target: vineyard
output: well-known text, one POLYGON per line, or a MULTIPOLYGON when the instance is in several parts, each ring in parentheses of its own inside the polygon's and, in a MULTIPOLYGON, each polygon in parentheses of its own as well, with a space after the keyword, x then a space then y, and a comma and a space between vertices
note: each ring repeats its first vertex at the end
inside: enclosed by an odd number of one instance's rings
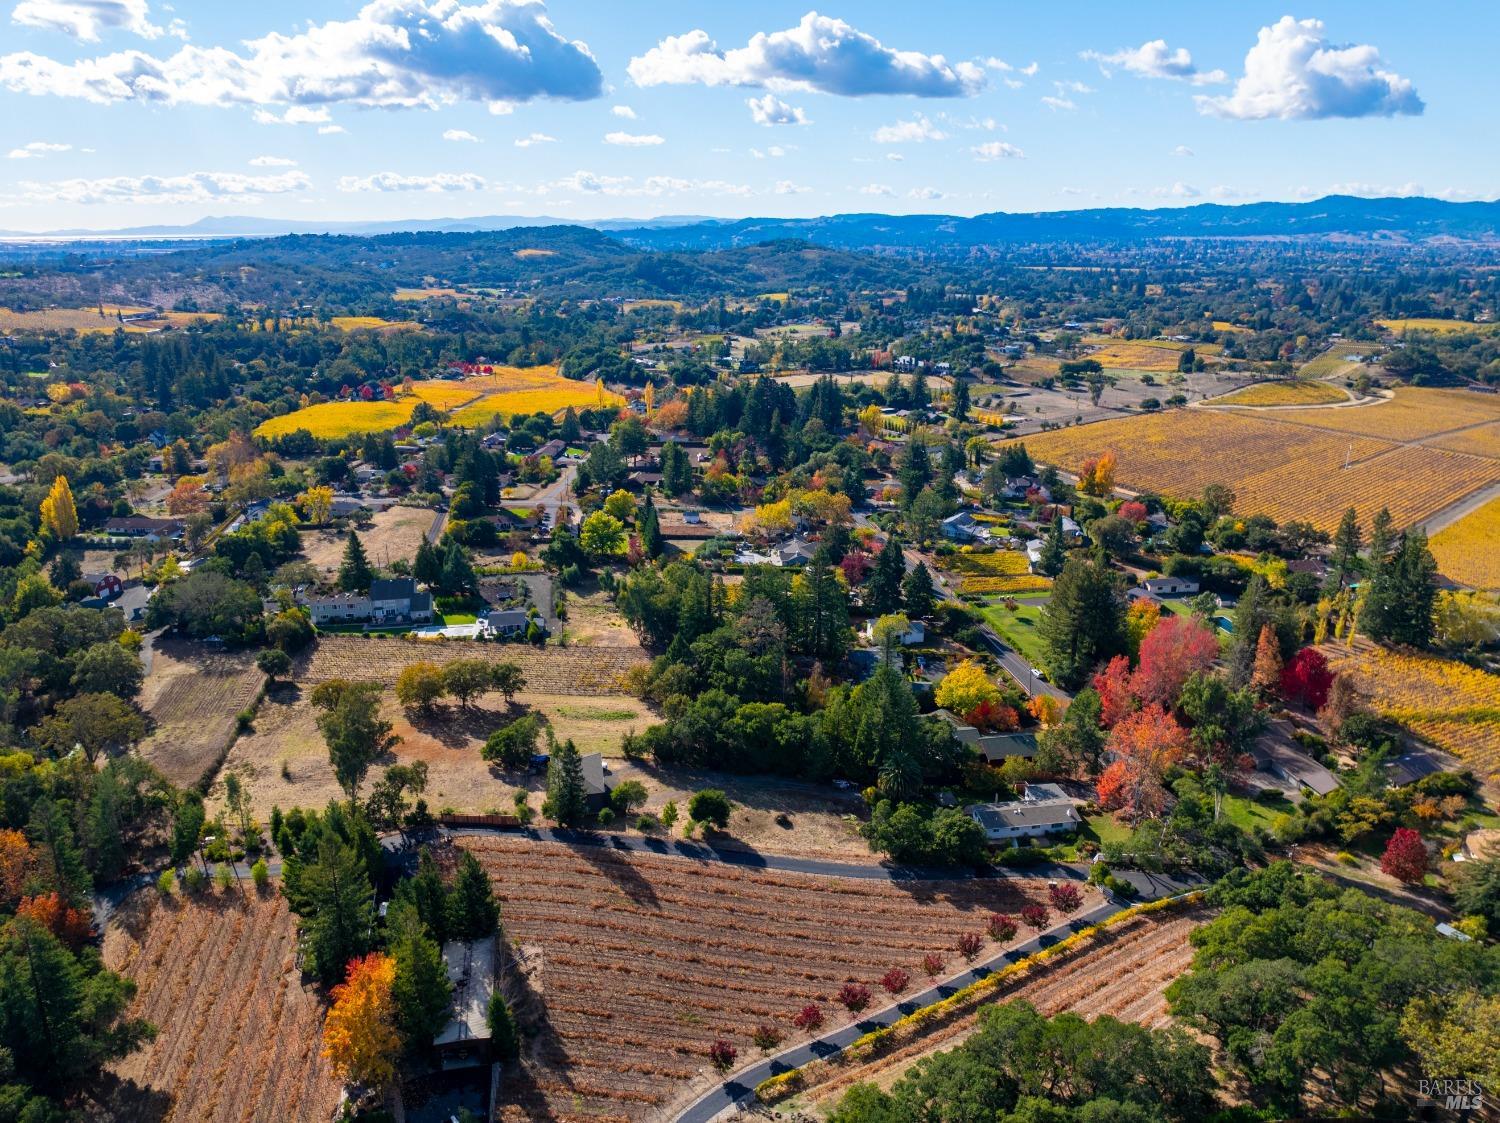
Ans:
POLYGON ((465 381, 462 385, 479 390, 484 396, 452 415, 451 420, 455 425, 476 426, 488 423, 492 418, 539 412, 555 414, 567 408, 582 409, 621 405, 624 401, 619 396, 603 389, 598 383, 565 378, 559 374, 555 366, 540 366, 535 368, 495 367, 486 375, 465 381))
POLYGON ((284 415, 265 420, 254 431, 255 436, 272 439, 290 434, 298 430, 306 430, 318 439, 335 439, 359 433, 388 431, 407 424, 418 400, 413 397, 391 401, 339 401, 314 404, 284 415))
POLYGON ((1351 649, 1331 644, 1324 648, 1333 670, 1351 675, 1376 712, 1405 726, 1430 743, 1456 757, 1483 779, 1493 782, 1500 776, 1500 677, 1439 656, 1387 650, 1360 639, 1351 649))
POLYGON ((1416 317, 1401 319, 1379 319, 1375 321, 1376 325, 1388 331, 1398 334, 1409 332, 1425 332, 1439 334, 1465 332, 1485 332, 1495 330, 1495 323, 1479 323, 1450 319, 1416 317))
POLYGON ((139 754, 178 786, 193 786, 214 769, 235 733, 237 715, 253 705, 265 679, 248 655, 223 653, 209 654, 186 642, 157 639, 150 673, 143 687, 142 706, 155 725, 151 734, 139 747, 139 754))
POLYGON ((295 927, 285 901, 279 894, 214 897, 161 899, 151 890, 138 893, 110 922, 104 941, 105 964, 136 981, 139 990, 129 1012, 160 1027, 157 1038, 112 1068, 121 1079, 149 1089, 156 1095, 120 1094, 109 1115, 117 1123, 276 1123, 283 1120, 330 1119, 340 1091, 321 1054, 322 1005, 295 968, 295 927))
POLYGON ((1451 580, 1474 588, 1491 590, 1500 589, 1500 499, 1491 501, 1433 535, 1429 544, 1441 574, 1451 580))
POLYGON ((1176 373, 1182 353, 1192 346, 1199 355, 1219 354, 1221 347, 1216 344, 1189 345, 1161 340, 1128 340, 1105 337, 1087 337, 1083 343, 1089 348, 1086 357, 1097 361, 1106 368, 1118 368, 1156 373, 1176 373))
POLYGON ((413 641, 382 637, 322 636, 297 673, 298 682, 314 684, 336 678, 375 679, 393 686, 402 669, 415 662, 428 660, 441 664, 460 658, 482 658, 494 663, 515 663, 522 668, 528 691, 556 695, 600 696, 618 693, 617 679, 646 658, 639 647, 612 647, 542 648, 518 644, 480 644, 467 642, 413 641))
POLYGON ((423 331, 422 324, 410 321, 391 321, 375 316, 333 316, 330 321, 333 327, 344 331, 371 330, 386 333, 394 333, 406 331, 423 331))
POLYGON ((808 1068, 809 1088, 802 1100, 810 1106, 831 1109, 852 1083, 873 1082, 887 1087, 916 1061, 940 1049, 952 1049, 977 1029, 978 1010, 993 1000, 1026 1000, 1047 1016, 1070 1011, 1090 1019, 1105 1015, 1159 1029, 1171 1023, 1164 995, 1167 986, 1190 967, 1194 952, 1188 937, 1205 919, 1203 911, 1175 912, 1144 914, 1101 933, 1082 948, 1003 984, 1000 990, 949 1018, 934 1020, 877 1056, 859 1060, 841 1057, 830 1065, 808 1068))
MULTIPOLYGON (((1118 455, 1118 483, 1127 489, 1152 491, 1176 498, 1195 498, 1211 483, 1225 484, 1236 493, 1238 514, 1264 513, 1281 522, 1302 518, 1330 532, 1346 508, 1353 506, 1366 524, 1382 506, 1388 507, 1400 527, 1416 523, 1500 479, 1500 461, 1423 446, 1405 446, 1361 435, 1329 432, 1285 421, 1299 417, 1298 411, 1278 412, 1274 418, 1208 410, 1179 410, 1065 428, 1028 437, 1025 443, 1032 456, 1075 472, 1085 459, 1111 449, 1118 455)), ((1394 402, 1371 407, 1309 411, 1306 415, 1337 420, 1391 408, 1394 402)))
POLYGON ((1030 574, 1027 555, 1018 551, 1001 551, 986 553, 956 553, 947 560, 945 568, 961 575, 960 593, 974 595, 1012 595, 1047 591, 1052 583, 1047 577, 1030 574))
POLYGON ((778 1027, 790 1041, 799 1035, 789 1018, 809 1002, 819 1004, 830 1026, 849 1020, 833 999, 845 981, 863 982, 879 995, 878 978, 891 967, 902 967, 918 980, 924 955, 935 951, 946 959, 946 975, 960 970, 959 936, 983 931, 990 912, 1017 913, 1029 892, 1044 897, 1042 885, 989 880, 915 883, 830 879, 586 848, 540 847, 521 838, 494 836, 461 839, 482 861, 501 901, 507 951, 506 986, 522 1025, 536 1029, 518 1079, 507 1078, 498 1118, 513 1123, 537 1119, 620 1123, 662 1116, 668 1103, 710 1072, 707 1047, 718 1038, 731 1042, 745 1061, 755 1055, 750 1033, 761 1023, 778 1027))
POLYGON ((1276 421, 1394 441, 1420 441, 1438 447, 1449 447, 1440 439, 1434 439, 1500 419, 1500 399, 1467 391, 1405 387, 1398 387, 1392 398, 1368 405, 1339 410, 1284 411, 1276 415, 1276 421))
POLYGON ((153 311, 148 308, 104 305, 102 309, 98 306, 83 308, 54 308, 26 311, 16 311, 0 306, 0 332, 48 332, 75 331, 81 334, 98 333, 111 333, 118 329, 139 333, 155 329, 123 323, 120 317, 144 315, 153 311))
POLYGON ((1214 400, 1213 405, 1229 405, 1247 407, 1276 407, 1321 405, 1348 401, 1348 395, 1344 390, 1326 383, 1314 381, 1297 381, 1293 382, 1262 383, 1250 386, 1214 400))

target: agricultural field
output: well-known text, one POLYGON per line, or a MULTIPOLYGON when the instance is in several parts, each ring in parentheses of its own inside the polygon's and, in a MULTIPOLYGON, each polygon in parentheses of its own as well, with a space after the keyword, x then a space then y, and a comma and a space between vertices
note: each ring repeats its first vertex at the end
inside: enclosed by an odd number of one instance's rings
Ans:
POLYGON ((1155 373, 1172 373, 1177 371, 1181 353, 1190 349, 1200 356, 1215 356, 1223 349, 1217 344, 1187 344, 1161 340, 1127 340, 1104 336, 1089 336, 1082 340, 1087 350, 1083 357, 1095 359, 1104 367, 1155 373))
POLYGON ((420 400, 426 402, 438 411, 445 412, 466 404, 479 397, 483 391, 466 381, 432 380, 412 383, 410 393, 420 400))
POLYGON ((1293 381, 1255 384, 1213 400, 1214 405, 1250 407, 1286 407, 1324 405, 1349 401, 1349 395, 1341 388, 1317 381, 1293 381))
POLYGON ((1441 574, 1452 581, 1478 589, 1493 590, 1500 589, 1500 498, 1489 502, 1433 535, 1429 543, 1441 574))
POLYGON ((996 551, 992 552, 960 552, 950 556, 943 565, 946 570, 961 575, 959 593, 974 595, 1012 595, 1043 592, 1051 588, 1051 579, 1030 573, 1027 555, 1020 551, 996 551))
POLYGON ((569 407, 580 409, 623 404, 623 399, 595 383, 565 378, 559 374, 555 365, 531 368, 494 368, 490 374, 466 381, 462 384, 476 388, 483 396, 450 416, 450 420, 454 425, 475 426, 486 424, 495 416, 507 417, 538 412, 556 414, 569 407))
POLYGON ((1415 317, 1399 319, 1381 319, 1374 321, 1376 325, 1386 330, 1399 335, 1407 332, 1424 332, 1438 334, 1444 334, 1464 332, 1485 332, 1495 330, 1497 325, 1493 322, 1477 323, 1452 319, 1415 317))
MULTIPOLYGON (((1412 525, 1500 479, 1500 460, 1324 430, 1285 420, 1298 417, 1298 411, 1278 412, 1274 417, 1213 410, 1179 410, 1060 429, 1025 437, 1032 456, 1074 472, 1086 459, 1112 449, 1118 457, 1117 481, 1121 487, 1183 498, 1197 497, 1209 483, 1225 484, 1236 493, 1238 513, 1265 513, 1280 522, 1303 518, 1331 533, 1345 509, 1353 505, 1364 523, 1386 505, 1399 526, 1412 525)), ((1340 421, 1353 414, 1385 409, 1387 405, 1306 412, 1340 421)))
POLYGON ((333 316, 330 321, 334 327, 344 331, 373 330, 385 333, 394 333, 406 331, 420 331, 424 329, 421 324, 409 321, 391 321, 375 316, 333 316))
POLYGON ((454 288, 448 287, 431 286, 420 288, 397 288, 392 295, 394 300, 401 302, 416 302, 430 299, 446 297, 457 298, 464 295, 454 288))
POLYGON ((1220 332, 1227 332, 1237 334, 1247 334, 1251 333, 1251 329, 1225 320, 1212 320, 1211 325, 1214 330, 1220 332))
POLYGON ((1361 639, 1351 647, 1329 644, 1323 648, 1334 671, 1350 674, 1376 712, 1409 728, 1413 733, 1462 761, 1491 786, 1500 780, 1500 677, 1437 655, 1387 650, 1361 639))
POLYGON ((1201 910, 1143 914, 1100 933, 1081 948, 1019 976, 979 1003, 947 1019, 939 1019, 875 1057, 863 1061, 843 1060, 809 1069, 811 1087, 794 1104, 823 1111, 833 1108, 851 1084, 869 1081, 887 1089, 917 1061, 938 1051, 956 1047, 977 1028, 979 1010, 993 1001, 1027 1000, 1045 1017, 1071 1011, 1090 1020, 1103 1015, 1157 1029, 1173 1024, 1164 995, 1167 986, 1190 967, 1194 953, 1189 936, 1207 918, 1201 910))
MULTIPOLYGON (((1276 421, 1395 441, 1420 442, 1434 447, 1449 448, 1447 440, 1468 431, 1500 420, 1500 397, 1460 390, 1407 387, 1397 387, 1390 398, 1367 405, 1337 410, 1282 411, 1276 415, 1276 421)), ((1500 456, 1499 447, 1493 455, 1500 456)))
MULTIPOLYGON (((373 565, 384 566, 396 560, 413 559, 420 544, 430 531, 437 513, 429 508, 396 505, 374 513, 369 524, 359 527, 358 533, 365 550, 373 565)), ((324 529, 309 529, 301 532, 302 550, 306 560, 328 576, 337 572, 347 543, 346 532, 324 529)))
POLYGON ((137 752, 177 786, 192 787, 216 769, 236 730, 238 714, 252 707, 264 684, 264 676, 254 665, 253 654, 226 651, 210 652, 194 642, 159 637, 155 640, 141 697, 141 706, 155 726, 137 752))
POLYGON ((254 431, 254 435, 266 438, 285 436, 298 430, 306 430, 318 439, 334 439, 360 433, 384 432, 407 424, 419 398, 412 397, 390 401, 339 401, 319 403, 262 422, 254 431))
POLYGON ((137 334, 159 329, 160 324, 152 327, 121 323, 120 316, 141 316, 153 312, 150 308, 134 306, 121 306, 105 304, 102 315, 98 306, 83 308, 54 308, 26 311, 15 311, 0 307, 0 332, 44 332, 75 331, 81 334, 113 332, 118 329, 137 334))
POLYGON ((1299 368, 1297 372, 1299 379, 1318 379, 1338 377, 1352 377, 1363 368, 1359 357, 1371 355, 1376 349, 1373 344, 1344 342, 1334 344, 1299 368))
POLYGON ((402 669, 414 662, 428 660, 441 664, 460 658, 477 658, 520 665, 529 689, 542 693, 585 697, 618 694, 617 680, 626 671, 646 660, 639 646, 538 647, 522 644, 508 644, 406 640, 386 637, 322 636, 310 655, 302 655, 296 681, 314 684, 333 678, 371 678, 393 685, 402 669))
POLYGON ((158 1037, 110 1070, 121 1081, 98 1117, 116 1123, 260 1123, 330 1119, 341 1091, 321 1054, 322 1003, 313 989, 303 984, 295 964, 295 924, 279 892, 261 896, 248 892, 162 900, 153 888, 139 892, 111 919, 104 936, 105 965, 135 980, 139 990, 129 1012, 159 1026, 158 1037))
POLYGON ((815 877, 582 847, 540 846, 518 837, 484 836, 458 840, 486 866, 501 904, 506 943, 504 985, 521 1025, 536 1032, 526 1040, 520 1074, 505 1084, 497 1118, 510 1123, 541 1119, 632 1121, 667 1117, 673 1100, 716 1078, 707 1060, 708 1045, 727 1038, 747 1061, 756 1054, 749 1035, 757 1023, 776 1023, 793 1039, 790 1016, 809 1001, 821 1004, 831 1026, 844 1020, 832 998, 848 979, 872 985, 889 967, 902 966, 919 979, 924 953, 945 953, 954 972, 962 968, 955 946, 961 934, 981 931, 990 912, 1016 913, 1023 904, 1044 894, 1043 883, 987 880, 900 883, 815 877))

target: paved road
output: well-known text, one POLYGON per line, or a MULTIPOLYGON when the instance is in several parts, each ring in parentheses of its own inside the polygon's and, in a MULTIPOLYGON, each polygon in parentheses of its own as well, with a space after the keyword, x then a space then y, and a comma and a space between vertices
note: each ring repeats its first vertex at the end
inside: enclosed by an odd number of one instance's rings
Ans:
POLYGON ((997 955, 957 976, 866 1017, 748 1066, 702 1096, 676 1116, 676 1123, 708 1123, 722 1113, 755 1100, 755 1088, 766 1079, 816 1060, 834 1055, 865 1034, 892 1024, 901 1017, 946 998, 1000 968, 1057 942, 1074 932, 1103 920, 1126 907, 1117 903, 1107 902, 1010 950, 997 955))
POLYGON ((432 545, 437 542, 445 527, 448 516, 447 510, 436 512, 433 522, 426 535, 427 542, 432 545))
POLYGON ((1000 664, 1028 695, 1034 696, 1040 694, 1050 696, 1063 701, 1071 701, 1072 695, 1032 673, 1032 666, 1022 655, 1005 643, 991 627, 984 625, 979 628, 979 634, 995 655, 1000 664))

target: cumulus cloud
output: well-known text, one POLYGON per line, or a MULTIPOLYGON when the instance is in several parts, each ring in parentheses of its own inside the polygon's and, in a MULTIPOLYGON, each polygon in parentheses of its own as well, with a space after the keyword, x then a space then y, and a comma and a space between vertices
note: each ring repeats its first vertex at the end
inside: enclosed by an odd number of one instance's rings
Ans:
POLYGON ((1122 49, 1109 54, 1091 50, 1081 52, 1080 57, 1097 63, 1104 74, 1109 77, 1112 67, 1118 67, 1139 78, 1188 80, 1195 84, 1212 84, 1228 80, 1223 70, 1199 71, 1187 48, 1170 49, 1164 39, 1155 39, 1135 48, 1122 49))
POLYGON ((898 122, 878 128, 872 136, 875 141, 883 144, 912 143, 944 140, 948 135, 936 127, 925 116, 919 115, 911 120, 898 122))
POLYGON ((631 106, 621 104, 612 107, 611 112, 616 117, 633 120, 638 116, 631 106))
POLYGON ((1043 96, 1040 100, 1042 104, 1054 111, 1071 111, 1077 108, 1076 103, 1063 96, 1043 96))
POLYGON ((175 176, 110 177, 95 179, 74 179, 44 183, 26 182, 21 185, 29 198, 76 204, 184 204, 217 202, 254 203, 264 196, 306 190, 310 185, 310 179, 299 170, 271 175, 250 175, 220 172, 198 172, 175 176))
POLYGON ((226 47, 185 47, 165 58, 134 49, 68 63, 26 51, 0 56, 0 85, 17 92, 78 98, 101 104, 129 100, 175 105, 323 106, 340 103, 386 108, 439 106, 461 101, 485 102, 494 110, 540 97, 580 100, 601 96, 602 74, 585 44, 564 38, 553 27, 540 0, 484 0, 466 5, 459 0, 372 0, 352 19, 319 23, 293 35, 274 33, 245 42, 243 54, 226 47))
POLYGON ((540 144, 556 142, 555 137, 539 132, 534 132, 525 137, 516 139, 514 142, 515 147, 526 148, 540 144))
POLYGON ((666 142, 662 136, 654 134, 633 134, 621 131, 613 131, 605 135, 604 140, 608 144, 627 147, 649 147, 661 145, 666 142))
POLYGON ((322 124, 330 122, 331 118, 328 110, 322 107, 314 108, 302 106, 292 106, 283 113, 279 114, 263 109, 256 109, 253 114, 253 119, 256 123, 266 125, 289 125, 322 124))
POLYGON ((1195 154, 1191 148, 1185 145, 1177 145, 1172 149, 1170 154, 1175 157, 1193 157, 1195 154))
POLYGON ((754 123, 763 126, 788 125, 803 125, 811 123, 802 108, 792 106, 769 93, 760 98, 749 98, 746 103, 750 109, 754 123))
POLYGON ((873 196, 893 197, 895 194, 895 190, 888 185, 875 183, 870 183, 860 188, 859 193, 864 195, 873 196))
POLYGON ((253 167, 297 167, 297 161, 288 158, 266 155, 253 157, 248 163, 253 167))
POLYGON ((762 87, 774 90, 818 91, 843 96, 902 94, 926 97, 972 96, 986 85, 984 66, 974 62, 949 63, 942 55, 892 49, 843 21, 808 12, 796 27, 781 31, 755 34, 746 46, 723 51, 702 29, 663 39, 657 46, 630 61, 627 72, 637 85, 690 84, 762 87))
POLYGON ((480 138, 471 132, 460 129, 448 129, 443 132, 442 137, 445 141, 458 142, 481 143, 480 138))
POLYGON ((921 200, 935 200, 943 198, 943 193, 934 187, 929 186, 925 186, 911 189, 908 193, 908 197, 921 200))
POLYGON ((752 194, 748 186, 720 180, 689 179, 669 176, 652 176, 639 181, 629 176, 606 176, 587 171, 579 171, 561 180, 535 188, 535 194, 547 194, 558 189, 589 195, 603 195, 621 197, 656 197, 689 193, 742 196, 752 194))
POLYGON ((483 190, 487 185, 485 178, 475 173, 439 173, 431 175, 407 175, 391 172, 382 172, 363 177, 347 176, 341 177, 338 183, 339 190, 345 192, 453 192, 483 190))
POLYGON ((1197 188, 1179 181, 1170 187, 1153 189, 1152 194, 1156 197, 1186 199, 1197 198, 1202 194, 1197 188))
POLYGON ((1299 21, 1289 15, 1259 31, 1257 42, 1246 54, 1244 72, 1229 95, 1197 97, 1200 112, 1236 119, 1314 119, 1406 115, 1420 115, 1425 107, 1411 81, 1385 68, 1377 48, 1370 45, 1333 45, 1324 37, 1324 24, 1315 18, 1299 21))
POLYGON ((329 135, 342 134, 347 131, 343 126, 335 124, 326 124, 319 127, 317 131, 319 135, 329 135))
POLYGON ((1016 145, 1001 141, 991 141, 970 148, 978 160, 991 161, 1001 159, 1022 159, 1026 157, 1024 151, 1016 145))
POLYGON ((812 189, 789 180, 782 180, 777 183, 774 189, 776 194, 781 195, 788 195, 809 193, 812 189))
POLYGON ((167 34, 186 39, 181 20, 173 21, 169 29, 151 23, 147 0, 21 0, 11 14, 13 22, 19 25, 59 32, 85 42, 98 42, 105 31, 120 30, 148 39, 155 39, 167 34))
POLYGON ((12 149, 8 152, 8 158, 13 160, 41 158, 49 154, 70 151, 73 146, 69 144, 40 141, 34 141, 12 149))

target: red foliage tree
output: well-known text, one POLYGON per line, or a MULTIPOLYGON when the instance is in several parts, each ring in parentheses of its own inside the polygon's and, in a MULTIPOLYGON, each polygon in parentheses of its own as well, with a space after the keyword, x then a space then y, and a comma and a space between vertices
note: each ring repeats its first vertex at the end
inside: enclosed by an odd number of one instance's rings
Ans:
POLYGON ((1381 860, 1382 872, 1408 884, 1422 883, 1427 872, 1429 860, 1426 847, 1417 831, 1409 828, 1398 828, 1393 834, 1386 847, 1381 860))
POLYGON ((846 982, 840 989, 836 997, 838 1002, 846 1008, 852 1014, 856 1014, 863 1010, 869 1005, 871 998, 871 992, 866 985, 855 982, 846 982))
POLYGON ((910 981, 909 973, 900 967, 892 967, 882 976, 880 981, 883 988, 894 997, 905 991, 910 981))
POLYGON ((1023 921, 1031 928, 1039 931, 1048 925, 1049 913, 1047 907, 1039 903, 1031 903, 1022 908, 1020 914, 1023 921))
POLYGON ((1133 523, 1137 524, 1146 520, 1148 514, 1145 504, 1132 500, 1122 503, 1117 513, 1119 517, 1133 523))
POLYGON ((1082 896, 1077 887, 1069 883, 1056 883, 1049 886, 1049 897, 1052 907, 1064 915, 1070 914, 1077 910, 1082 905, 1082 896))
POLYGON ((1101 698, 1101 723, 1107 727, 1112 727, 1135 709, 1136 701, 1132 683, 1133 678, 1128 658, 1122 655, 1112 658, 1104 669, 1093 676, 1092 685, 1101 698))
POLYGON ((1145 704, 1156 703, 1166 707, 1174 706, 1184 683, 1195 673, 1207 671, 1220 654, 1218 641, 1212 631, 1197 619, 1173 615, 1164 619, 1141 639, 1138 667, 1131 681, 1132 692, 1145 704))
POLYGON ((823 1025, 824 1015, 820 1007, 812 1002, 801 1008, 792 1018, 792 1024, 800 1030, 815 1031, 823 1025))
POLYGON ((934 978, 944 970, 945 964, 944 958, 937 953, 930 952, 924 955, 922 962, 923 970, 930 978, 934 978))
POLYGON ((1003 914, 996 913, 989 917, 987 923, 987 932, 991 939, 1001 942, 1006 942, 1014 938, 1018 930, 1018 925, 1014 919, 1003 914))
POLYGON ((722 1072, 732 1067, 737 1057, 737 1049, 728 1041, 721 1039, 714 1041, 710 1046, 708 1052, 709 1059, 715 1068, 722 1072))
POLYGON ((1281 688, 1284 697, 1291 701, 1301 702, 1314 711, 1321 709, 1326 703, 1335 677, 1322 653, 1315 648, 1307 647, 1299 651, 1284 667, 1281 678, 1281 688))
POLYGON ((1096 783, 1096 792, 1099 805, 1106 810, 1116 810, 1124 805, 1127 793, 1128 772, 1126 763, 1122 760, 1117 760, 1110 763, 1101 773, 1096 783))
POLYGON ((88 914, 69 906, 55 890, 46 894, 23 899, 17 909, 17 914, 28 917, 51 932, 60 940, 76 951, 92 937, 92 925, 88 914))
POLYGON ((857 587, 863 583, 872 566, 869 555, 861 551, 856 550, 846 554, 840 563, 840 567, 850 586, 857 587))
POLYGON ((1112 731, 1107 745, 1116 758, 1100 777, 1097 787, 1101 806, 1122 808, 1131 816, 1157 816, 1166 808, 1167 796, 1162 780, 1167 770, 1185 757, 1190 746, 1189 733, 1159 704, 1153 703, 1123 718, 1112 731))
POLYGON ((959 937, 957 948, 966 961, 971 961, 977 956, 983 945, 983 938, 978 933, 965 933, 959 937))
POLYGON ((1020 724, 1018 712, 1013 708, 995 700, 986 699, 963 716, 968 724, 985 731, 1010 732, 1016 730, 1020 724))
POLYGON ((767 1052, 779 1045, 784 1035, 778 1027, 768 1023, 763 1023, 756 1026, 751 1035, 753 1043, 761 1050, 767 1052))

